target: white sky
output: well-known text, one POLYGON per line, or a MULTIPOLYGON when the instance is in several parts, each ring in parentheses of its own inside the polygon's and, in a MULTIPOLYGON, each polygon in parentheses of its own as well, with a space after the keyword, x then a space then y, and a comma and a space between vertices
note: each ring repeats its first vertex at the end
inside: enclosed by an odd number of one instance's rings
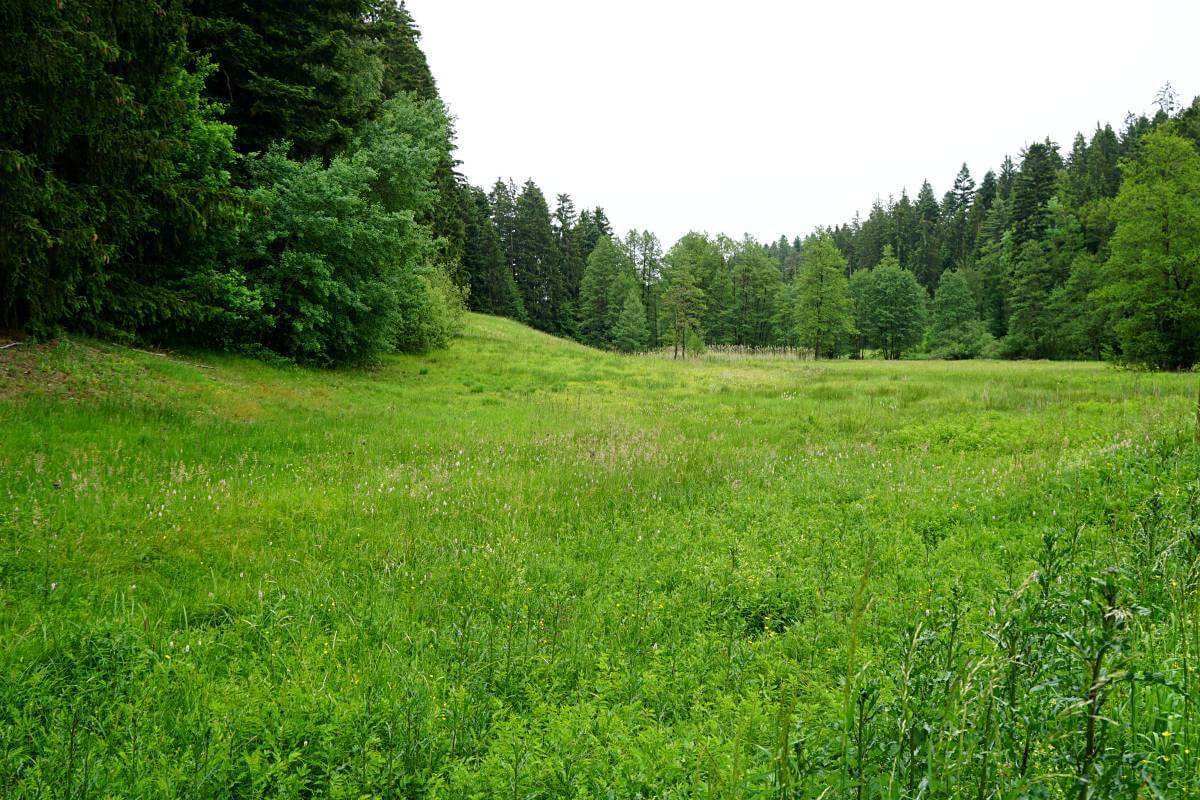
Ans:
POLYGON ((815 225, 836 224, 906 186, 913 197, 927 176, 940 200, 964 160, 976 179, 1030 142, 1050 135, 1067 153, 1075 131, 1110 121, 1118 131, 1126 111, 1150 112, 1158 86, 1170 80, 1184 103, 1200 92, 1200 0, 1071 0, 852 2, 660 0, 407 0, 442 95, 457 118, 460 168, 472 182, 489 188, 497 177, 534 178, 553 206, 555 192, 569 192, 579 208, 602 204, 619 233, 633 226, 654 230, 667 246, 690 228, 768 239, 809 232, 815 225))

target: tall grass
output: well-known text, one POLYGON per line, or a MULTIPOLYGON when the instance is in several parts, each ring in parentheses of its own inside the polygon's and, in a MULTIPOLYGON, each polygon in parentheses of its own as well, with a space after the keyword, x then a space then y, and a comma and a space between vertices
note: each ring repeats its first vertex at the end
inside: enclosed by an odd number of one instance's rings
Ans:
POLYGON ((1195 797, 1200 779, 1196 660, 1200 639, 1200 452, 1191 440, 1194 378, 1118 371, 1099 364, 809 362, 756 358, 679 362, 598 354, 492 318, 471 317, 466 337, 442 354, 394 358, 378 371, 322 373, 199 354, 176 360, 83 341, 0 352, 0 797, 753 797, 840 798, 1195 797))

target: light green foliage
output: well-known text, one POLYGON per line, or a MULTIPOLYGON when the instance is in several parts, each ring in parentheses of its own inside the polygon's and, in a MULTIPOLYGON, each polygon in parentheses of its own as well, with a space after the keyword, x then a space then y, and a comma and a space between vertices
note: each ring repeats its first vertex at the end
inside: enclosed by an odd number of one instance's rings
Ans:
POLYGON ((796 336, 800 346, 812 350, 815 359, 836 355, 837 347, 855 332, 852 306, 846 274, 846 261, 828 234, 820 234, 805 243, 802 260, 796 279, 794 292, 796 336))
POLYGON ((1108 270, 1111 284, 1102 294, 1117 314, 1116 331, 1126 359, 1156 368, 1183 369, 1200 361, 1200 155, 1191 141, 1164 130, 1145 135, 1135 157, 1122 164, 1123 181, 1112 211, 1116 224, 1108 270))
POLYGON ((552 339, 500 318, 470 316, 464 336, 431 356, 387 356, 376 371, 328 373, 214 355, 164 358, 87 341, 0 352, 0 797, 530 797, 778 796, 784 784, 796 796, 903 798, 1018 797, 1035 785, 1048 797, 1078 798, 1082 773, 1103 797, 1134 797, 1148 779, 1164 797, 1189 797, 1197 788, 1196 574, 1200 455, 1190 441, 1194 377, 1121 371, 1095 364, 777 360, 708 354, 699 359, 622 358, 552 339), (1094 716, 1081 701, 1095 685, 1103 702, 1094 716), (1089 723, 1096 727, 1095 752, 1085 751, 1089 723))
POLYGON ((686 358, 688 351, 698 354, 695 344, 702 344, 704 340, 701 325, 706 309, 706 294, 697 284, 693 271, 693 262, 682 253, 677 253, 674 249, 668 255, 661 305, 661 322, 669 333, 674 356, 682 355, 686 358))
POLYGON ((774 344, 776 339, 774 324, 782 288, 782 274, 778 262, 773 259, 762 246, 748 237, 739 243, 737 251, 730 262, 732 283, 732 297, 731 312, 734 344, 751 347, 761 347, 774 344))
POLYGON ((930 341, 931 351, 935 357, 953 359, 974 358, 983 354, 991 342, 991 338, 976 311, 976 301, 965 278, 958 269, 942 274, 933 302, 930 341))
POLYGON ((463 299, 457 291, 450 293, 431 261, 434 245, 427 229, 415 221, 416 215, 434 201, 432 175, 445 150, 445 116, 437 102, 418 102, 406 96, 386 103, 382 119, 366 127, 349 156, 337 156, 326 166, 314 158, 301 163, 288 159, 286 145, 274 147, 265 155, 251 159, 248 166, 256 187, 249 197, 262 212, 255 214, 242 239, 250 285, 264 297, 266 313, 257 336, 273 351, 301 361, 322 364, 360 363, 374 360, 393 349, 420 351, 444 344, 463 299))
POLYGON ((851 276, 850 286, 855 312, 855 321, 858 332, 870 347, 878 349, 885 358, 899 358, 903 352, 919 344, 924 334, 928 296, 913 273, 901 268, 890 247, 885 246, 881 261, 874 269, 860 270, 851 276))
POLYGON ((641 300, 641 291, 636 288, 630 288, 618 318, 613 329, 613 343, 616 349, 626 353, 637 352, 645 349, 649 338, 649 333, 645 310, 641 300))

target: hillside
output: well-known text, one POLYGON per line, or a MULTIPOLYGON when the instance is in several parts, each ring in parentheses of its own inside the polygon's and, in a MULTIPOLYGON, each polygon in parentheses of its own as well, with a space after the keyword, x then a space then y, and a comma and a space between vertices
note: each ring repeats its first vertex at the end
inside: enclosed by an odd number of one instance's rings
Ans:
POLYGON ((1200 727, 1193 701, 1200 612, 1196 598, 1200 456, 1191 442, 1196 376, 1123 371, 1097 363, 798 361, 710 356, 689 362, 601 353, 498 318, 470 315, 465 335, 432 356, 388 356, 376 370, 326 372, 218 355, 161 356, 84 340, 0 350, 0 797, 493 796, 762 796, 787 789, 801 796, 926 785, 926 797, 951 796, 958 781, 975 781, 1005 797, 1038 784, 1058 797, 1080 776, 1182 796, 1196 790, 1200 727), (1109 682, 1092 679, 1096 651, 1109 682))

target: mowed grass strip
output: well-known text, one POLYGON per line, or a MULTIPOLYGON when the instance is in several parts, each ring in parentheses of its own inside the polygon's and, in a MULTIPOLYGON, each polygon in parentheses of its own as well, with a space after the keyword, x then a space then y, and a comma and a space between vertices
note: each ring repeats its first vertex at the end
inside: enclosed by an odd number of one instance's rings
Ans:
MULTIPOLYGON (((1035 785, 1071 793, 1107 755, 1074 742, 1100 716, 1063 702, 1062 722, 1007 732, 1034 742, 1024 764, 1009 756, 1003 730, 950 754, 911 740, 915 657, 959 676, 960 710, 938 706, 946 724, 999 726, 1005 660, 996 632, 1010 599, 1031 597, 1048 558, 1081 599, 1106 566, 1118 567, 1125 605, 1151 608, 1124 646, 1161 679, 1154 690, 1130 678, 1128 742, 1104 745, 1131 758, 1113 768, 1133 781, 1193 790, 1200 741, 1178 677, 1200 646, 1186 532, 1197 458, 1190 440, 1197 376, 1133 372, 1093 363, 808 362, 713 355, 686 362, 600 353, 496 318, 474 316, 451 349, 423 357, 393 357, 373 371, 320 372, 215 355, 160 356, 83 340, 0 352, 0 795, 33 797, 478 796, 813 796, 832 786, 836 795, 910 796, 938 794, 936 781, 972 777, 993 796, 1035 785), (1149 524, 1162 526, 1161 542, 1137 551, 1149 524)), ((1093 681, 1065 655, 1058 677, 1088 707, 1093 681)))

